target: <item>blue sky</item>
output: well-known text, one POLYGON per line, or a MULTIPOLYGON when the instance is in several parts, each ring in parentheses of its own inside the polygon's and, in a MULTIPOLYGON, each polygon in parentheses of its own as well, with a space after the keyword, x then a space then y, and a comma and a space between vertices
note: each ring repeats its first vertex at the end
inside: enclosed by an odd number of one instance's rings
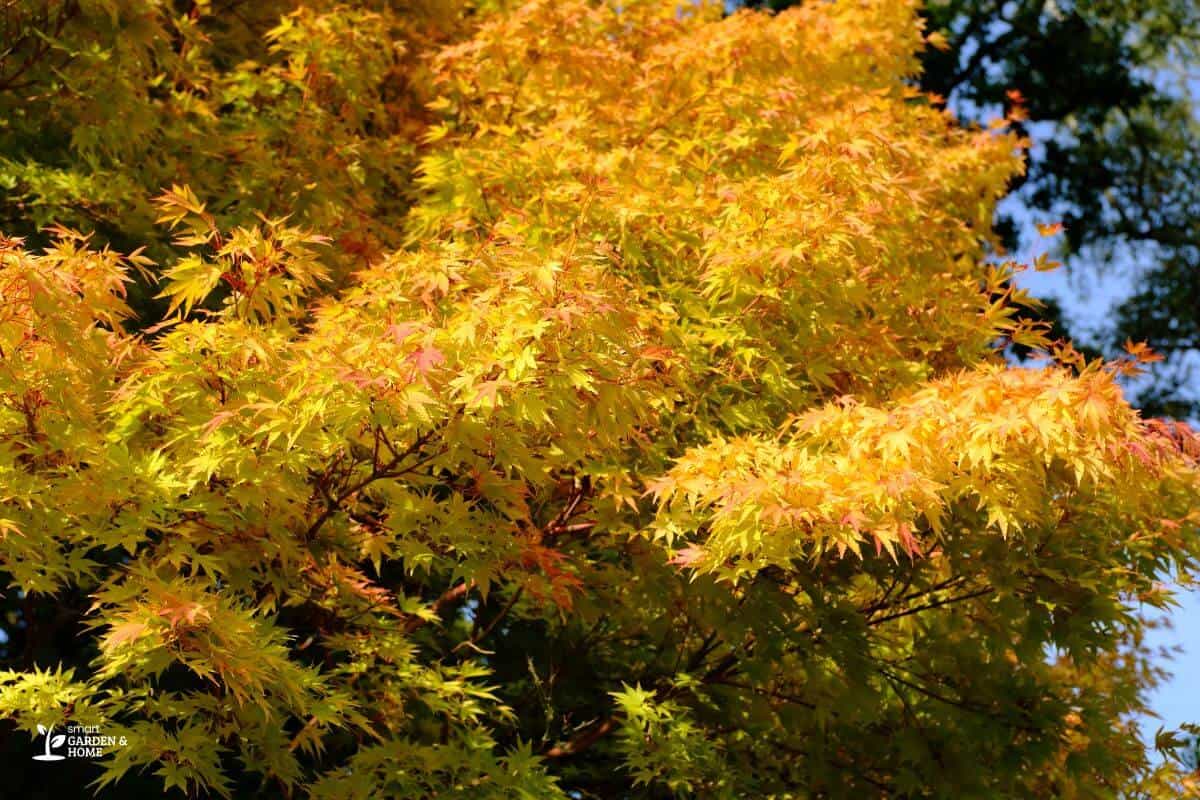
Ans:
POLYGON ((1161 724, 1168 728, 1176 728, 1184 722, 1200 722, 1200 685, 1197 680, 1200 675, 1200 592, 1192 591, 1181 595, 1182 606, 1169 616, 1174 629, 1155 631, 1150 640, 1157 646, 1181 649, 1165 663, 1174 674, 1173 678, 1153 693, 1151 706, 1161 719, 1161 724))

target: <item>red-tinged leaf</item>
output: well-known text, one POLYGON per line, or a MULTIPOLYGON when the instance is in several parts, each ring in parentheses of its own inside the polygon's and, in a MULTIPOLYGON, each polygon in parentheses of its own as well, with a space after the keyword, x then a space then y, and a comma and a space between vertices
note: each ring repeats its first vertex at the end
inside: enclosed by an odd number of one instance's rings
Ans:
POLYGON ((857 510, 852 509, 844 514, 840 520, 841 524, 851 528, 856 531, 861 531, 868 520, 862 513, 857 510))
POLYGON ((919 553, 919 547, 915 538, 912 534, 911 527, 906 523, 900 523, 898 527, 898 537, 901 545, 910 558, 919 553))
POLYGON ((365 389, 386 384, 386 380, 381 377, 373 377, 361 370, 347 368, 340 371, 337 376, 341 380, 349 383, 360 389, 365 389))
POLYGON ((1134 455, 1145 468, 1150 469, 1154 468, 1154 461, 1150 454, 1140 442, 1135 441, 1131 441, 1126 444, 1127 449, 1134 455))
POLYGON ((673 494, 677 485, 677 481, 670 475, 666 475, 646 481, 646 490, 642 496, 645 497, 653 497, 657 499, 661 499, 673 494))
POLYGON ((409 358, 420 374, 425 375, 446 361, 444 354, 433 345, 426 345, 414 352, 409 358))
POLYGON ((111 650, 123 644, 129 643, 138 640, 150 627, 144 622, 128 621, 112 628, 103 645, 104 650, 111 650))
POLYGON ((332 562, 325 571, 324 579, 328 585, 364 600, 374 609, 397 616, 404 616, 393 603, 394 597, 390 591, 376 584, 356 568, 340 562, 332 562))
POLYGON ((387 331, 398 345, 403 343, 407 338, 421 329, 420 325, 410 322, 404 322, 400 323, 393 323, 387 327, 387 331))
POLYGON ((170 317, 158 323, 145 328, 141 333, 145 336, 151 336, 178 324, 181 320, 175 317, 170 317))
POLYGON ((1064 231, 1064 225, 1060 222, 1053 223, 1036 223, 1037 232, 1043 237, 1051 237, 1060 234, 1064 231))
POLYGON ((513 386, 512 382, 506 379, 497 379, 483 382, 476 387, 476 392, 472 400, 472 405, 479 405, 486 402, 490 405, 496 405, 499 390, 513 386))
POLYGON ((236 411, 226 410, 217 413, 204 427, 203 432, 206 437, 218 428, 226 421, 236 415, 236 411))
POLYGON ((193 626, 202 621, 207 621, 211 619, 209 612, 201 605, 193 601, 181 601, 176 604, 164 606, 158 609, 159 615, 165 619, 173 628, 183 624, 193 626))
MULTIPOLYGON (((535 541, 525 541, 521 549, 521 567, 526 570, 539 572, 544 578, 549 587, 551 601, 560 608, 569 609, 573 603, 572 593, 582 588, 583 582, 575 573, 566 568, 571 560, 559 550, 539 544, 535 541)), ((530 591, 536 598, 543 595, 542 588, 535 583, 526 583, 530 591)))
POLYGON ((699 546, 693 545, 689 545, 676 552, 668 562, 669 564, 683 568, 690 567, 700 562, 706 557, 707 553, 705 549, 699 546))

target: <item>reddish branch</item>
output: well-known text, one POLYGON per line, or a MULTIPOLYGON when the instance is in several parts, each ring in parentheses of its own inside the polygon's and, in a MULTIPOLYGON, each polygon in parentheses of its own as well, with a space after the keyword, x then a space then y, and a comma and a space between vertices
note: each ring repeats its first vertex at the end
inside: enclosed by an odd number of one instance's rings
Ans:
POLYGON ((574 755, 588 749, 594 744, 613 730, 619 722, 613 717, 608 717, 592 727, 576 736, 564 745, 552 747, 544 754, 544 758, 560 758, 574 755))
MULTIPOLYGON (((446 608, 463 599, 466 595, 475 585, 474 581, 459 584, 443 592, 434 602, 432 607, 434 612, 438 614, 442 613, 446 608)), ((427 624, 429 620, 421 617, 412 617, 406 626, 405 633, 411 633, 427 624)))
POLYGON ((339 454, 316 481, 315 489, 323 502, 324 508, 305 532, 304 539, 311 540, 325 523, 339 511, 343 510, 343 504, 376 481, 395 478, 414 472, 445 452, 443 447, 417 458, 414 463, 402 466, 403 462, 410 457, 417 455, 439 430, 434 428, 417 437, 409 447, 401 452, 396 450, 380 429, 375 430, 375 446, 370 472, 356 481, 347 484, 357 464, 352 464, 349 469, 341 478, 341 484, 335 491, 331 484, 335 472, 343 456, 339 454), (378 460, 378 445, 381 441, 394 456, 386 463, 380 464, 378 460))

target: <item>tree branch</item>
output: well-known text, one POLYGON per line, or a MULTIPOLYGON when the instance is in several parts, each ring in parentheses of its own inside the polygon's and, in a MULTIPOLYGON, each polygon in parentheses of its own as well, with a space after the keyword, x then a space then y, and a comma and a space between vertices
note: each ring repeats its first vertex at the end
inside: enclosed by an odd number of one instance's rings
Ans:
POLYGON ((495 628, 508 614, 522 596, 524 587, 519 587, 508 602, 485 628, 470 638, 460 643, 453 648, 451 652, 457 652, 461 649, 467 647, 475 647, 481 641, 487 637, 495 628))
POLYGON ((588 730, 581 733, 573 738, 564 745, 552 747, 543 754, 545 758, 554 759, 571 756, 586 750, 614 730, 618 723, 616 717, 608 717, 603 720, 588 730))
POLYGON ((994 592, 993 587, 983 589, 950 598, 946 598, 923 605, 907 609, 875 619, 868 619, 867 624, 872 627, 883 623, 947 605, 988 595, 994 592))

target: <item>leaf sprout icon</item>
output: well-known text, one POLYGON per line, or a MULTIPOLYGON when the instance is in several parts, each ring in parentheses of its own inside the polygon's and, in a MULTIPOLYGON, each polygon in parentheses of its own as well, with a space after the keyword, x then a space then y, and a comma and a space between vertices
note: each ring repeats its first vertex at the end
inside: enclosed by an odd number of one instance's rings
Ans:
POLYGON ((64 756, 51 753, 51 748, 61 746, 67 737, 63 734, 52 736, 53 731, 53 727, 48 728, 38 723, 37 727, 38 733, 45 736, 45 747, 44 754, 32 757, 34 760, 45 761, 53 761, 64 760, 64 756))

